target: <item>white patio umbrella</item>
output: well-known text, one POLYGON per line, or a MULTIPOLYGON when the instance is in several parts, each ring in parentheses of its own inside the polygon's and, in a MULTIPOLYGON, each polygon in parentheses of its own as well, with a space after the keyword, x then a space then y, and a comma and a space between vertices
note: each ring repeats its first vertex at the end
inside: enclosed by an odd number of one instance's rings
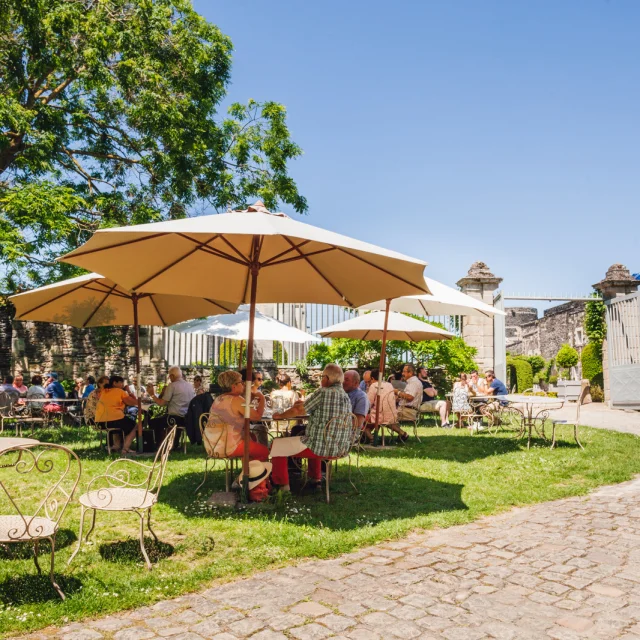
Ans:
MULTIPOLYGON (((178 332, 222 337, 236 340, 247 341, 249 333, 250 311, 247 307, 241 308, 235 313, 184 321, 169 328, 178 332)), ((254 324, 254 340, 301 343, 312 342, 320 342, 321 338, 279 321, 256 310, 254 324)))
MULTIPOLYGON (((390 310, 405 313, 411 313, 417 315, 432 316, 455 315, 491 317, 495 315, 505 315, 505 313, 479 300, 430 278, 425 277, 425 282, 431 293, 396 298, 391 301, 390 310)), ((380 300, 369 304, 361 305, 360 310, 386 310, 386 300, 380 300)))
MULTIPOLYGON (((98 230, 87 243, 60 259, 87 269, 98 270, 134 292, 172 293, 178 290, 182 294, 251 304, 247 360, 247 377, 252 376, 255 306, 257 302, 315 302, 355 307, 375 300, 429 292, 423 277, 425 262, 292 219, 281 213, 271 214, 260 201, 246 210, 149 224, 98 230)), ((246 392, 244 476, 248 478, 249 446, 250 378, 246 392)))
POLYGON ((142 448, 139 329, 140 325, 166 326, 185 319, 218 313, 234 312, 238 304, 219 302, 213 299, 167 294, 133 293, 98 273, 89 273, 9 297, 16 309, 15 320, 49 322, 68 325, 80 328, 104 326, 134 325, 135 365, 138 390, 138 449, 142 448))
POLYGON ((383 379, 386 360, 386 340, 401 340, 415 342, 426 340, 447 340, 453 338, 454 334, 425 322, 397 312, 389 312, 388 305, 384 312, 376 311, 357 316, 338 324, 327 327, 317 332, 325 337, 340 338, 349 338, 365 340, 382 340, 378 383, 376 391, 376 414, 374 426, 374 430, 378 428, 379 414, 380 390, 383 379))

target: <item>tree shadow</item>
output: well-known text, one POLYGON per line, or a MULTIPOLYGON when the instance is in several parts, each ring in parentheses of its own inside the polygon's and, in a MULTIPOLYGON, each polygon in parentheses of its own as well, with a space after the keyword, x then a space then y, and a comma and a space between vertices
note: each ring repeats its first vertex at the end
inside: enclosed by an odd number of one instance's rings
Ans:
POLYGON ((406 444, 397 445, 383 449, 366 449, 364 455, 388 458, 399 458, 412 459, 416 457, 416 453, 425 458, 466 463, 492 456, 506 454, 522 450, 522 443, 526 444, 526 440, 495 436, 483 433, 472 435, 452 435, 447 434, 422 436, 422 442, 419 442, 412 436, 406 444))
MULTIPOLYGON (((16 543, 0 544, 0 560, 25 560, 33 557, 33 542, 14 542, 16 543)), ((73 544, 77 539, 77 535, 72 531, 68 529, 60 529, 56 536, 56 552, 73 544)), ((39 544, 39 557, 50 555, 51 547, 49 540, 41 540, 39 544)))
MULTIPOLYGON (((0 603, 13 606, 49 602, 60 602, 60 597, 50 582, 48 571, 48 564, 40 563, 43 570, 42 574, 35 573, 35 566, 33 573, 9 577, 0 583, 0 603)), ((55 579, 67 598, 82 589, 82 583, 77 577, 55 573, 55 579)))
MULTIPOLYGON (((340 462, 337 473, 332 473, 331 486, 331 504, 326 504, 324 489, 311 494, 291 495, 280 501, 276 498, 272 503, 258 508, 206 508, 205 503, 210 493, 224 490, 224 470, 215 471, 196 497, 194 490, 202 480, 201 473, 191 473, 177 476, 163 488, 160 501, 192 518, 278 520, 292 521, 320 529, 351 530, 392 520, 451 511, 465 511, 469 509, 460 496, 464 485, 440 481, 421 475, 419 468, 415 474, 379 466, 367 466, 357 469, 353 457, 350 477, 357 489, 357 493, 349 481, 349 466, 346 460, 340 462)), ((292 488, 296 484, 291 477, 292 488)))
MULTIPOLYGON (((130 538, 126 540, 109 543, 104 543, 99 546, 98 551, 103 560, 115 563, 124 564, 137 563, 145 560, 140 549, 140 543, 138 538, 130 538)), ((157 562, 174 554, 175 550, 173 545, 160 541, 156 542, 154 538, 145 537, 144 542, 147 553, 152 564, 157 562)))

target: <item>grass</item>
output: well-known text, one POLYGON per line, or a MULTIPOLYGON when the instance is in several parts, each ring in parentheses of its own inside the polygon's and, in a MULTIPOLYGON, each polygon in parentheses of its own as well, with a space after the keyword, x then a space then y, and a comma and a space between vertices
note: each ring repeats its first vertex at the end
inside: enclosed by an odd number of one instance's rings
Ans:
MULTIPOLYGON (((366 453, 359 458, 362 475, 353 476, 360 492, 357 496, 347 481, 347 467, 344 463, 333 482, 332 505, 325 505, 322 495, 295 496, 264 509, 208 509, 205 502, 210 492, 224 488, 223 471, 216 470, 198 495, 193 494, 204 472, 201 448, 190 445, 188 453, 174 452, 170 459, 159 504, 153 513, 153 524, 162 544, 147 543, 155 569, 149 573, 144 567, 137 541, 137 517, 131 514, 99 514, 92 540, 68 569, 65 565, 76 543, 79 525, 79 506, 74 502, 61 523, 56 558, 56 575, 68 599, 60 602, 46 576, 37 576, 29 549, 14 545, 7 551, 0 548, 0 633, 10 635, 139 606, 200 588, 215 580, 226 580, 303 558, 333 556, 359 547, 403 535, 415 528, 449 527, 516 506, 584 494, 597 486, 625 481, 640 471, 640 448, 632 435, 585 428, 580 431, 585 452, 565 441, 553 452, 539 442, 528 452, 525 443, 512 439, 509 434, 494 435, 421 428, 422 444, 412 439, 408 446, 366 453)), ((89 430, 66 429, 39 433, 36 437, 68 443, 82 459, 83 471, 79 491, 84 491, 89 480, 104 471, 109 460, 89 430)), ((0 470, 0 479, 8 479, 13 470, 0 470)), ((48 560, 43 548, 41 563, 44 570, 48 560)), ((23 497, 35 495, 30 489, 23 497)))

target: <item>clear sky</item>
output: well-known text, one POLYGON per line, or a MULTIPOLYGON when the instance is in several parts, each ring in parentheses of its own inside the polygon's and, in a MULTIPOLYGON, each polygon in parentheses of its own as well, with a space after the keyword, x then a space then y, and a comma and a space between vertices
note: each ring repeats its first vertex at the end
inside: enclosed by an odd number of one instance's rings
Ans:
POLYGON ((309 222, 421 258, 429 263, 427 274, 450 285, 465 274, 472 261, 483 260, 503 281, 507 292, 588 293, 613 262, 625 263, 632 271, 640 271, 640 127, 640 3, 636 0, 399 0, 383 2, 376 0, 194 0, 195 8, 232 38, 235 49, 230 99, 278 100, 287 106, 292 137, 305 151, 290 169, 310 205, 309 222))

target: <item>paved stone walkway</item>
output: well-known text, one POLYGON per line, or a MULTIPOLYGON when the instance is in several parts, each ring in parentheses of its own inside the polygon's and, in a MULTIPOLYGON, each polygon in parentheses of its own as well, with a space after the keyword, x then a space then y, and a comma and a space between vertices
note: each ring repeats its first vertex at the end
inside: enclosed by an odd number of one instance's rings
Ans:
POLYGON ((265 572, 248 579, 208 589, 201 593, 161 602, 143 609, 35 634, 30 638, 77 640, 144 640, 161 637, 184 640, 251 638, 255 640, 317 640, 330 637, 369 640, 380 638, 468 640, 552 638, 562 640, 585 638, 640 640, 640 479, 599 490, 585 498, 573 498, 516 510, 467 525, 409 536, 401 541, 385 543, 328 561, 311 561, 289 568, 265 572))

